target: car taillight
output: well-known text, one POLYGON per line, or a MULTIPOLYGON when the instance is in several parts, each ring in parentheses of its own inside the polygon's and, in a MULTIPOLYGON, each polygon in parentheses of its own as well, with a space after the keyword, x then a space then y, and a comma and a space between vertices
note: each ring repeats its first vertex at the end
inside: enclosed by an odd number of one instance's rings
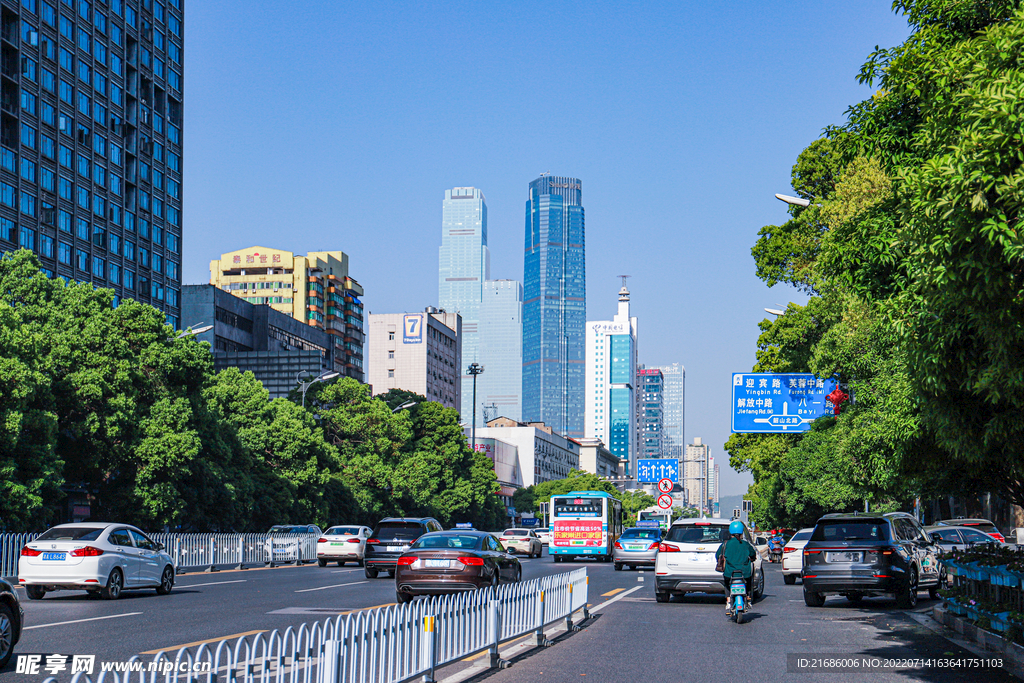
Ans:
POLYGON ((785 547, 783 550, 784 553, 789 553, 794 552, 798 549, 797 548, 791 547, 785 547))
POLYGON ((477 557, 458 557, 458 561, 465 565, 470 566, 482 566, 484 563, 484 559, 477 557))
POLYGON ((804 550, 803 553, 804 555, 815 554, 819 554, 822 552, 819 550, 804 550))
POLYGON ((614 545, 614 547, 618 549, 622 549, 620 542, 616 541, 614 545))
POLYGON ((84 546, 86 547, 74 549, 69 554, 74 557, 93 557, 102 555, 104 551, 101 549, 91 546, 84 546))
POLYGON ((649 552, 651 550, 655 550, 659 548, 659 542, 653 542, 649 548, 648 547, 649 552))
POLYGON ((380 540, 375 538, 371 538, 366 541, 367 544, 379 544, 380 540))
POLYGON ((20 556, 38 556, 42 554, 42 551, 35 550, 26 546, 21 549, 20 556))
POLYGON ((346 541, 348 543, 355 543, 357 544, 361 541, 357 538, 351 538, 346 541))
POLYGON ((679 547, 674 545, 667 543, 662 542, 658 544, 658 548, 659 552, 679 552, 679 547))
POLYGON ((1002 534, 994 532, 988 535, 990 535, 1001 543, 1005 543, 1005 538, 1002 534))
POLYGON ((409 556, 401 557, 397 559, 397 565, 402 566, 406 566, 411 565, 415 562, 417 558, 409 556))
POLYGON ((325 543, 329 542, 327 538, 324 538, 322 537, 318 539, 317 543, 325 543))

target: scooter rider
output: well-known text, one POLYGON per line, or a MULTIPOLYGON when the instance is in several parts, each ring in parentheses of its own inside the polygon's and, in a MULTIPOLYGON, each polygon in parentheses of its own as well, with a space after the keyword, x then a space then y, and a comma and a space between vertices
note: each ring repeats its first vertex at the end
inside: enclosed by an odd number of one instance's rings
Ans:
POLYGON ((753 563, 757 555, 756 548, 743 539, 744 525, 740 520, 733 520, 729 526, 729 538, 721 544, 716 552, 716 560, 724 556, 725 562, 723 577, 727 597, 726 606, 726 613, 731 615, 731 600, 729 596, 729 588, 733 572, 740 572, 747 583, 747 595, 752 597, 753 591, 752 581, 753 571, 753 563))

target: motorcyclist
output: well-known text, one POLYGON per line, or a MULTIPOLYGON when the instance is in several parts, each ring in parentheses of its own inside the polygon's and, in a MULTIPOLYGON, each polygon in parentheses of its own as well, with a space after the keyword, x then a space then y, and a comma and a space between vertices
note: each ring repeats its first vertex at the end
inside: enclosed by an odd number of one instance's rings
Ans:
POLYGON ((771 555, 773 555, 769 560, 773 562, 782 558, 774 556, 781 556, 784 543, 784 539, 778 530, 773 530, 770 538, 769 539, 769 550, 771 555))
POLYGON ((715 554, 716 560, 725 555, 725 565, 723 573, 723 581, 726 591, 726 613, 730 616, 732 603, 729 591, 732 576, 734 572, 740 572, 747 584, 747 595, 752 597, 753 592, 752 581, 754 560, 758 556, 755 548, 743 538, 744 526, 740 520, 733 520, 728 528, 729 538, 721 544, 715 554))

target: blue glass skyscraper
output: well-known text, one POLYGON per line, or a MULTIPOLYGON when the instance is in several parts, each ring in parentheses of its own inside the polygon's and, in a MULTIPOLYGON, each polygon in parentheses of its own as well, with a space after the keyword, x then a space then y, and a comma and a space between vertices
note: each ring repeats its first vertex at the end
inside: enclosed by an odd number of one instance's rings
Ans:
POLYGON ((517 421, 521 420, 522 354, 522 308, 523 290, 520 282, 512 280, 492 280, 484 283, 484 296, 480 311, 479 360, 485 367, 485 372, 478 379, 478 424, 482 423, 481 418, 506 417, 517 421))
POLYGON ((585 226, 580 179, 545 175, 529 183, 529 199, 526 203, 523 322, 523 421, 541 421, 565 436, 576 438, 584 436, 585 328, 586 318, 585 284, 585 226))

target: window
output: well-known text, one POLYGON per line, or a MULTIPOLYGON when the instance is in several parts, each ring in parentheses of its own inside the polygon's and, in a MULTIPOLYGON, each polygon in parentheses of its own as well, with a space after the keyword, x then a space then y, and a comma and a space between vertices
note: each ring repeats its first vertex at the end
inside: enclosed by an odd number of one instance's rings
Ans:
POLYGON ((131 232, 135 232, 135 220, 136 218, 134 213, 126 210, 124 213, 124 217, 125 221, 124 223, 125 229, 131 232))
POLYGON ((85 218, 77 218, 77 237, 88 242, 90 239, 90 224, 85 218))
POLYGON ((85 251, 81 249, 77 249, 76 254, 77 268, 81 271, 88 272, 89 254, 85 251))
POLYGON ((92 69, 86 61, 79 60, 78 71, 78 79, 88 85, 91 85, 92 79, 92 69))
POLYGON ((35 61, 28 57, 22 56, 22 75, 29 80, 36 83, 38 78, 37 64, 35 61))
POLYGON ((85 0, 78 0, 78 10, 79 14, 84 20, 89 21, 90 17, 90 3, 85 0))
POLYGON ((110 263, 108 273, 108 280, 115 285, 120 284, 120 267, 114 263, 110 263))
POLYGON ((388 376, 389 378, 393 378, 395 376, 395 372, 393 369, 389 369, 388 372, 388 376))
POLYGON ((162 257, 158 254, 154 253, 152 256, 152 270, 156 273, 163 273, 162 261, 162 257))
POLYGON ((167 45, 167 51, 168 55, 173 62, 180 65, 181 63, 181 48, 177 44, 170 40, 167 45))
POLYGON ((56 27, 56 11, 54 7, 47 2, 43 1, 41 4, 41 8, 40 17, 44 23, 52 27, 56 27))
POLYGON ((47 135, 41 133, 40 138, 40 151, 43 157, 52 160, 56 159, 55 158, 56 141, 47 135))
POLYGON ((145 267, 149 267, 150 263, 150 253, 148 249, 139 247, 139 264, 145 267))
POLYGON ((70 105, 74 105, 73 86, 63 79, 60 80, 60 90, 59 95, 60 99, 70 105))
POLYGON ((97 31, 103 34, 107 34, 107 19, 105 15, 97 11, 94 15, 93 23, 97 31))
POLYGON ((93 211, 95 215, 106 219, 106 199, 96 193, 93 198, 93 211))
POLYGON ((94 112, 93 117, 95 122, 100 125, 105 125, 107 120, 107 108, 98 102, 94 102, 94 112))
POLYGON ((58 262, 67 265, 71 265, 72 259, 72 245, 65 242, 60 242, 58 246, 58 262))
POLYGON ((126 290, 135 290, 135 275, 134 271, 126 268, 124 271, 123 286, 126 290))
POLYGON ((122 180, 120 176, 111 173, 109 176, 110 184, 110 193, 118 197, 122 196, 122 180))
POLYGON ((108 249, 111 254, 120 255, 120 238, 118 235, 111 233, 109 236, 109 243, 108 249))
POLYGON ((39 240, 38 253, 45 258, 54 258, 54 252, 55 242, 54 238, 46 235, 40 235, 39 240))
POLYGON ((21 141, 23 146, 33 149, 36 149, 37 144, 36 139, 36 129, 23 123, 22 122, 21 141))
POLYGON ((89 180, 91 173, 90 175, 91 162, 89 157, 79 154, 78 157, 78 174, 83 177, 89 180))
POLYGON ((68 147, 64 145, 60 145, 60 164, 65 167, 70 168, 74 167, 73 161, 74 157, 73 151, 68 147))
POLYGON ((175 253, 179 253, 179 237, 171 233, 167 233, 167 248, 169 252, 175 253))
POLYGON ((34 116, 37 114, 37 100, 36 96, 25 90, 21 90, 21 106, 22 110, 34 116))
POLYGON ((116 53, 110 53, 110 68, 113 73, 119 76, 123 76, 123 61, 116 53))
POLYGON ((133 241, 126 239, 124 243, 124 251, 123 255, 125 259, 132 261, 136 260, 135 259, 135 245, 133 241))
POLYGON ((34 250, 36 249, 35 240, 36 234, 33 229, 22 227, 20 231, 19 247, 26 249, 34 250))
POLYGON ((93 90, 103 96, 107 96, 107 79, 103 74, 96 72, 93 78, 93 90))
POLYGON ((112 142, 110 145, 110 161, 118 166, 122 166, 122 148, 118 145, 112 142))
POLYGON ((167 206, 167 214, 166 219, 169 224, 176 226, 180 226, 180 213, 178 209, 171 206, 167 206))
POLYGON ((110 220, 112 224, 117 225, 122 225, 122 208, 119 206, 111 203, 110 208, 110 220))
POLYGON ((119 17, 122 16, 122 0, 110 0, 109 6, 112 12, 119 17))
POLYGON ((56 93, 56 76, 54 72, 44 67, 41 69, 42 77, 41 84, 44 90, 51 93, 56 93))
POLYGON ((44 100, 41 105, 41 120, 48 125, 52 127, 56 127, 56 110, 54 106, 44 100))
POLYGON ((166 263, 166 273, 167 277, 176 281, 180 279, 179 276, 179 264, 173 261, 167 260, 166 263))
POLYGON ((21 212, 32 217, 37 217, 37 211, 36 196, 22 190, 20 201, 20 208, 21 212))
POLYGON ((154 225, 152 232, 152 240, 154 244, 159 245, 163 245, 163 230, 159 227, 154 225))
POLYGON ((123 90, 117 85, 111 82, 110 87, 110 102, 118 106, 123 106, 123 90))
POLYGON ((13 241, 13 237, 15 226, 15 222, 5 217, 0 217, 0 239, 9 241, 13 241))
POLYGON ((84 28, 78 28, 78 38, 77 43, 79 48, 88 54, 92 54, 92 40, 90 34, 84 28))
POLYGON ((16 161, 17 155, 12 150, 5 148, 0 148, 0 166, 12 173, 17 173, 17 168, 16 161))
POLYGON ((165 35, 160 31, 158 30, 154 32, 153 39, 154 47, 161 50, 161 51, 165 50, 165 35))
POLYGON ((41 187, 51 193, 56 193, 56 175, 54 171, 45 167, 40 167, 40 183, 41 187))
POLYGON ((96 41, 95 46, 95 59, 97 63, 106 66, 107 58, 107 50, 105 44, 99 41, 96 41))
POLYGON ((93 275, 99 278, 105 278, 105 260, 99 257, 94 255, 92 259, 93 267, 92 271, 93 275))
POLYGON ((107 141, 105 137, 98 134, 94 136, 93 147, 93 151, 98 155, 102 157, 106 157, 106 145, 107 141))
POLYGON ((167 154, 167 166, 172 170, 180 174, 180 157, 178 154, 169 151, 167 154))
POLYGON ((179 291, 173 288, 168 287, 166 291, 166 303, 171 306, 178 307, 178 299, 179 291))
MULTIPOLYGON (((110 37, 112 44, 123 47, 123 33, 120 27, 115 22, 110 25, 110 37)), ((112 60, 116 56, 112 54, 111 56, 112 60)))
POLYGON ((170 32, 179 37, 181 36, 181 23, 179 19, 172 14, 168 15, 167 24, 170 32))
POLYGON ((85 94, 79 91, 77 99, 77 105, 78 111, 88 117, 90 116, 92 112, 91 105, 92 103, 90 98, 85 94))
POLYGON ((60 17, 60 33, 69 40, 74 41, 74 22, 66 16, 62 15, 60 17))
POLYGON ((87 189, 79 187, 77 193, 77 202, 79 207, 89 211, 90 205, 90 193, 87 189))
POLYGON ((98 163, 93 165, 93 180, 96 185, 106 188, 107 184, 107 176, 106 169, 98 163))
POLYGON ((127 25, 133 28, 137 28, 137 18, 136 11, 130 6, 124 6, 124 15, 125 21, 127 25))
POLYGON ((58 221, 59 229, 62 231, 70 234, 72 231, 72 214, 65 210, 60 210, 58 214, 58 221))
POLYGON ((36 182, 36 164, 32 161, 22 157, 21 164, 21 172, 20 174, 23 179, 35 184, 36 182))
POLYGON ((62 47, 60 50, 60 64, 61 68, 71 73, 74 73, 74 56, 72 52, 62 47))

